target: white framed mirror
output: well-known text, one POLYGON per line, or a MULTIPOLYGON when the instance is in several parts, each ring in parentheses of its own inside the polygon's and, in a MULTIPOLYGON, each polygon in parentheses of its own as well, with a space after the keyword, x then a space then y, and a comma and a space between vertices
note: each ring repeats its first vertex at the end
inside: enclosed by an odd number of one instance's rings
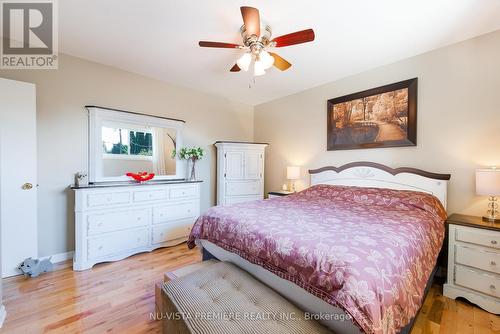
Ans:
POLYGON ((109 182, 126 182, 132 179, 124 174, 131 172, 142 172, 155 173, 155 180, 173 180, 185 178, 184 162, 173 155, 174 150, 178 150, 182 144, 182 129, 185 121, 175 119, 152 116, 125 111, 94 106, 86 106, 89 113, 89 179, 90 183, 109 182))

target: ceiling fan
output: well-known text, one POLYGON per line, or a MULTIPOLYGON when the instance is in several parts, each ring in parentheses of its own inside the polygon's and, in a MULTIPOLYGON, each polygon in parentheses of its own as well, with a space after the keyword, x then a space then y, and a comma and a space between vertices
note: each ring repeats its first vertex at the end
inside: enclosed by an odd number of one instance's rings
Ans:
POLYGON ((272 31, 270 26, 261 24, 259 12, 256 8, 244 6, 240 8, 244 23, 240 30, 243 40, 243 45, 219 42, 203 41, 198 42, 200 47, 224 48, 233 48, 245 50, 245 53, 237 60, 235 65, 229 70, 232 72, 238 72, 241 70, 248 71, 253 60, 254 63, 254 76, 264 75, 266 70, 272 67, 273 65, 282 71, 284 71, 291 67, 290 63, 275 53, 266 51, 267 48, 282 47, 309 42, 314 40, 315 36, 313 29, 308 29, 284 35, 271 39, 272 31))

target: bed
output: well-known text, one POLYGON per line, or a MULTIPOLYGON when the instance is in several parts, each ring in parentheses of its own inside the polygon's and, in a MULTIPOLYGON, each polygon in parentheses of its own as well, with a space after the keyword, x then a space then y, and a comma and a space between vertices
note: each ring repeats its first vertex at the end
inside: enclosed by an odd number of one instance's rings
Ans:
POLYGON ((286 197, 211 208, 198 219, 193 228, 188 243, 189 247, 202 246, 205 258, 215 257, 238 265, 286 297, 336 333, 405 333, 410 331, 413 320, 420 307, 432 277, 438 254, 443 244, 447 186, 450 175, 431 173, 411 168, 393 169, 379 164, 360 162, 338 167, 325 167, 311 171, 311 188, 286 197))

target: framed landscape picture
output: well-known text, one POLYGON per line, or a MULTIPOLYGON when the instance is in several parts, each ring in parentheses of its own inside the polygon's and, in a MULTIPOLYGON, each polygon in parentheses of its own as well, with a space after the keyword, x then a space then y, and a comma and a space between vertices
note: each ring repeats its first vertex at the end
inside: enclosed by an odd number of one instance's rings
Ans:
POLYGON ((411 146, 415 146, 417 142, 417 78, 412 79, 336 98, 328 100, 327 125, 327 150, 333 150, 411 146))

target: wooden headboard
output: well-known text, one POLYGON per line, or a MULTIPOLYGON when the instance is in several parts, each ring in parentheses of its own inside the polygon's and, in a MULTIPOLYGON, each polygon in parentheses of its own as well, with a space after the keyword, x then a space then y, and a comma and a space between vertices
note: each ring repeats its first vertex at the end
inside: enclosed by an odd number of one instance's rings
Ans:
POLYGON ((311 185, 324 184, 384 188, 400 190, 409 190, 425 192, 432 194, 438 198, 446 209, 447 205, 447 184, 451 177, 451 174, 440 174, 428 172, 419 169, 404 167, 395 169, 381 164, 370 162, 354 162, 338 167, 328 166, 317 169, 309 170, 311 177, 311 185))

